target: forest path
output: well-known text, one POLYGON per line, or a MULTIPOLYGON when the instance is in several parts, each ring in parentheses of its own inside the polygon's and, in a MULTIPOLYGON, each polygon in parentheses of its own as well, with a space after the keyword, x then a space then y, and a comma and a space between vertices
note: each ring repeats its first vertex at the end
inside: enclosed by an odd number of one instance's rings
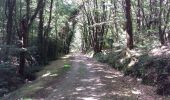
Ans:
POLYGON ((91 58, 89 58, 81 54, 74 54, 70 57, 71 65, 72 63, 71 68, 69 72, 62 76, 45 89, 40 91, 35 96, 40 99, 45 100, 162 100, 159 96, 155 95, 153 91, 155 90, 152 87, 141 85, 140 82, 135 81, 134 79, 130 77, 126 77, 120 72, 110 68, 109 66, 98 62, 95 60, 91 58))
POLYGON ((142 85, 140 82, 133 78, 128 76, 124 76, 123 73, 120 72, 112 68, 106 64, 103 64, 99 62, 92 58, 90 58, 80 53, 73 53, 71 54, 66 56, 60 59, 53 62, 49 65, 48 65, 39 73, 41 77, 37 78, 36 80, 29 84, 16 91, 4 97, 2 100, 57 100, 167 100, 165 99, 164 99, 160 96, 156 95, 154 87, 142 85), (58 69, 62 68, 63 65, 65 70, 66 69, 70 69, 68 70, 63 72, 62 70, 58 72, 58 69), (51 74, 49 72, 50 70, 51 74))

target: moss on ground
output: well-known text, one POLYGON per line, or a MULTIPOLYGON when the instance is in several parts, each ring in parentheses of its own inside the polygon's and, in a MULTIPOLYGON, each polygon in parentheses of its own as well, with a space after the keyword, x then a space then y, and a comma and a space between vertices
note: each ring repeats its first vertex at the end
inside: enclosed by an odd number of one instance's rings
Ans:
POLYGON ((60 75, 61 75, 70 69, 71 65, 69 61, 69 56, 65 56, 67 57, 64 57, 58 60, 52 62, 48 65, 44 67, 41 71, 37 72, 36 75, 37 79, 31 82, 32 81, 28 81, 27 84, 24 85, 19 89, 0 99, 7 100, 21 100, 19 99, 24 100, 32 100, 28 98, 30 97, 30 96, 34 94, 38 91, 39 91, 44 88, 53 81, 57 79, 56 78, 60 75))

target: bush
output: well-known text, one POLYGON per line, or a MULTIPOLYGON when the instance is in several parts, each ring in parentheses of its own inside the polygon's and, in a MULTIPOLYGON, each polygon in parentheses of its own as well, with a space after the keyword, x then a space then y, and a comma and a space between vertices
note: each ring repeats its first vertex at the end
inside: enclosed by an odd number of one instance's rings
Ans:
POLYGON ((99 53, 94 56, 98 61, 109 64, 110 65, 114 68, 118 69, 119 70, 126 70, 124 69, 129 62, 130 62, 130 58, 126 58, 125 56, 127 55, 124 53, 127 53, 123 50, 118 50, 116 51, 111 51, 107 52, 107 51, 100 53, 99 53))
POLYGON ((135 77, 142 78, 142 83, 148 85, 157 86, 157 93, 163 95, 170 94, 170 67, 169 58, 160 56, 159 57, 155 56, 149 56, 148 54, 144 53, 142 55, 138 55, 138 53, 124 49, 124 51, 122 48, 122 50, 115 51, 117 50, 111 51, 105 51, 101 53, 96 54, 95 57, 98 61, 106 63, 112 66, 112 67, 124 72, 125 74, 123 75, 129 75, 135 77))

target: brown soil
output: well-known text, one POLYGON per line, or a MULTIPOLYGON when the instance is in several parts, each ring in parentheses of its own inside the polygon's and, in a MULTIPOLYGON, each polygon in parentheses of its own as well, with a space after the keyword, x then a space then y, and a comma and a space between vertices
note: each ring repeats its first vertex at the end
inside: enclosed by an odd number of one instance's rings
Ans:
POLYGON ((71 69, 65 74, 58 77, 45 86, 44 87, 44 88, 36 92, 35 94, 29 95, 29 98, 37 100, 168 100, 161 96, 157 95, 156 94, 155 89, 154 87, 142 85, 140 79, 135 79, 131 77, 127 76, 124 76, 123 73, 113 69, 109 66, 98 62, 94 59, 87 57, 82 54, 74 54, 70 57, 71 65, 71 69))

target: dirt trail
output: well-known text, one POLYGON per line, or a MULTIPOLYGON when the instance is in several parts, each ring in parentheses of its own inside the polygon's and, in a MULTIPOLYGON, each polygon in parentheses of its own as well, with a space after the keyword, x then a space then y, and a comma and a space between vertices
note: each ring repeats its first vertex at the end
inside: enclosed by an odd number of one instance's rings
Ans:
POLYGON ((100 63, 95 60, 91 58, 89 58, 81 54, 74 54, 70 57, 71 65, 72 63, 71 68, 66 74, 59 77, 55 80, 51 82, 45 87, 40 91, 37 92, 33 95, 30 97, 36 100, 164 100, 159 96, 154 93, 155 89, 153 87, 141 85, 140 82, 136 81, 132 78, 127 76, 125 77, 122 73, 111 68, 108 65, 100 63))
POLYGON ((70 71, 65 75, 60 77, 57 81, 57 82, 52 85, 52 84, 44 90, 40 91, 38 96, 38 94, 34 95, 39 99, 46 100, 162 100, 162 98, 156 95, 155 95, 153 87, 145 86, 140 84, 140 82, 135 81, 133 78, 129 77, 124 77, 122 73, 110 68, 106 65, 100 63, 93 59, 80 54, 76 54, 71 57, 72 67, 70 71))

